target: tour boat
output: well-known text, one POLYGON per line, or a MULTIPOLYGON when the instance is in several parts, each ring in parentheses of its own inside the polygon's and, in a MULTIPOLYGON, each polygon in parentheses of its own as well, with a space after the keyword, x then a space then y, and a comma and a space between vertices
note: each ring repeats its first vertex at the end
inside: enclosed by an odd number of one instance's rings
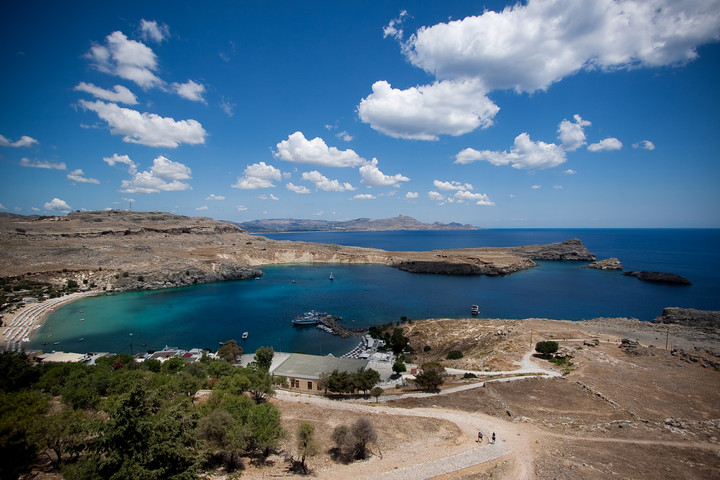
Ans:
POLYGON ((321 313, 313 310, 303 314, 302 316, 297 316, 292 322, 294 326, 303 325, 316 325, 320 323, 320 317, 327 314, 321 313))
POLYGON ((472 305, 471 310, 471 314, 474 315, 478 315, 479 311, 479 309, 478 305, 472 305))

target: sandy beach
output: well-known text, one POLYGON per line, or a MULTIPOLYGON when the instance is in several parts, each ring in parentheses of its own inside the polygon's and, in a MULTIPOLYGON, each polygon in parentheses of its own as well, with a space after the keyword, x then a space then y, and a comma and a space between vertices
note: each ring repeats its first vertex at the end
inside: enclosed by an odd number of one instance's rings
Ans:
POLYGON ((12 312, 3 314, 3 325, 0 329, 0 333, 2 340, 1 348, 6 351, 21 351, 23 343, 34 335, 35 331, 44 323, 49 313, 56 308, 76 300, 89 296, 97 295, 97 292, 88 291, 74 293, 60 297, 45 300, 41 302, 37 302, 29 303, 18 309, 12 312))

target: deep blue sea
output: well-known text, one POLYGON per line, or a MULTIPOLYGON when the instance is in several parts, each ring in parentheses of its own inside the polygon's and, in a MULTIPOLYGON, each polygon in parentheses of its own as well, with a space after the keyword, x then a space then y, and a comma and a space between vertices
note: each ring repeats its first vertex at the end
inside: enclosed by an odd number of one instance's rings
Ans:
POLYGON ((28 348, 49 349, 41 343, 47 341, 57 350, 77 352, 98 351, 135 353, 164 346, 217 348, 220 342, 233 338, 250 353, 260 346, 272 345, 276 351, 299 351, 315 354, 341 354, 351 349, 357 341, 332 336, 313 327, 293 327, 290 320, 310 308, 341 316, 348 327, 364 327, 398 320, 404 316, 412 319, 468 317, 471 304, 479 305, 481 318, 522 318, 535 317, 576 320, 619 316, 651 321, 667 306, 720 310, 720 229, 492 229, 469 231, 318 232, 265 235, 272 239, 296 240, 380 248, 386 250, 425 250, 487 246, 514 246, 556 242, 578 237, 598 259, 618 257, 626 270, 668 271, 687 277, 694 285, 680 286, 650 284, 622 274, 583 268, 588 262, 540 262, 538 267, 503 277, 460 277, 413 274, 377 265, 292 265, 263 267, 262 279, 219 283, 149 292, 137 292, 87 298, 55 310, 33 339, 28 348), (247 340, 239 339, 244 331, 250 332, 247 340))

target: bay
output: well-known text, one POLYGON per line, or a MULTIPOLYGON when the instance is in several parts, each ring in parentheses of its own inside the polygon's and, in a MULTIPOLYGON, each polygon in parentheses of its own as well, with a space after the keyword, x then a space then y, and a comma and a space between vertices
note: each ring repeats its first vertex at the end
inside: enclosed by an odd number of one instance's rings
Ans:
POLYGON ((540 262, 538 267, 503 277, 459 277, 412 274, 388 267, 372 265, 305 265, 265 266, 262 279, 211 284, 149 292, 135 292, 82 299, 56 310, 31 341, 29 348, 47 349, 46 341, 58 350, 82 352, 99 351, 135 353, 168 345, 184 348, 198 347, 216 349, 222 341, 233 338, 250 353, 260 346, 272 345, 276 350, 341 355, 356 345, 357 339, 340 339, 312 327, 293 327, 290 320, 305 311, 315 309, 342 317, 346 327, 361 328, 407 318, 467 318, 471 304, 479 305, 481 318, 523 318, 536 317, 577 320, 601 317, 632 317, 648 321, 659 315, 666 306, 720 310, 720 256, 715 247, 720 244, 720 230, 588 229, 493 229, 468 231, 315 232, 265 235, 272 238, 373 247, 388 250, 424 250, 486 246, 512 246, 561 241, 579 237, 598 258, 619 257, 625 269, 673 272, 691 279, 693 285, 684 287, 646 283, 620 273, 586 269, 587 262, 540 262), (248 340, 240 340, 243 331, 249 332, 248 340), (335 281, 327 278, 332 271, 335 281))

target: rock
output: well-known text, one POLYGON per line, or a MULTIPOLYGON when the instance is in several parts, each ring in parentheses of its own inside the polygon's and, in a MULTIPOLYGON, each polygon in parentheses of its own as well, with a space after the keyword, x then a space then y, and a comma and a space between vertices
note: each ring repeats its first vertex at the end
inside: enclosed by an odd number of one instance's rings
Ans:
POLYGON ((692 283, 686 278, 676 274, 670 273, 642 271, 638 272, 632 271, 623 272, 623 275, 635 277, 643 281, 654 283, 661 283, 675 285, 692 285, 692 283))
POLYGON ((654 319, 652 323, 669 324, 675 324, 696 327, 709 331, 717 331, 720 327, 720 311, 710 311, 684 308, 674 307, 668 307, 663 310, 662 314, 654 319))
POLYGON ((516 247, 510 250, 515 254, 534 260, 561 260, 592 261, 596 260, 596 256, 587 250, 583 243, 577 238, 564 241, 564 242, 541 245, 535 245, 516 247))
POLYGON ((596 261, 586 266, 585 268, 588 268, 604 270, 622 270, 623 268, 621 263, 618 258, 613 257, 604 260, 596 261))

